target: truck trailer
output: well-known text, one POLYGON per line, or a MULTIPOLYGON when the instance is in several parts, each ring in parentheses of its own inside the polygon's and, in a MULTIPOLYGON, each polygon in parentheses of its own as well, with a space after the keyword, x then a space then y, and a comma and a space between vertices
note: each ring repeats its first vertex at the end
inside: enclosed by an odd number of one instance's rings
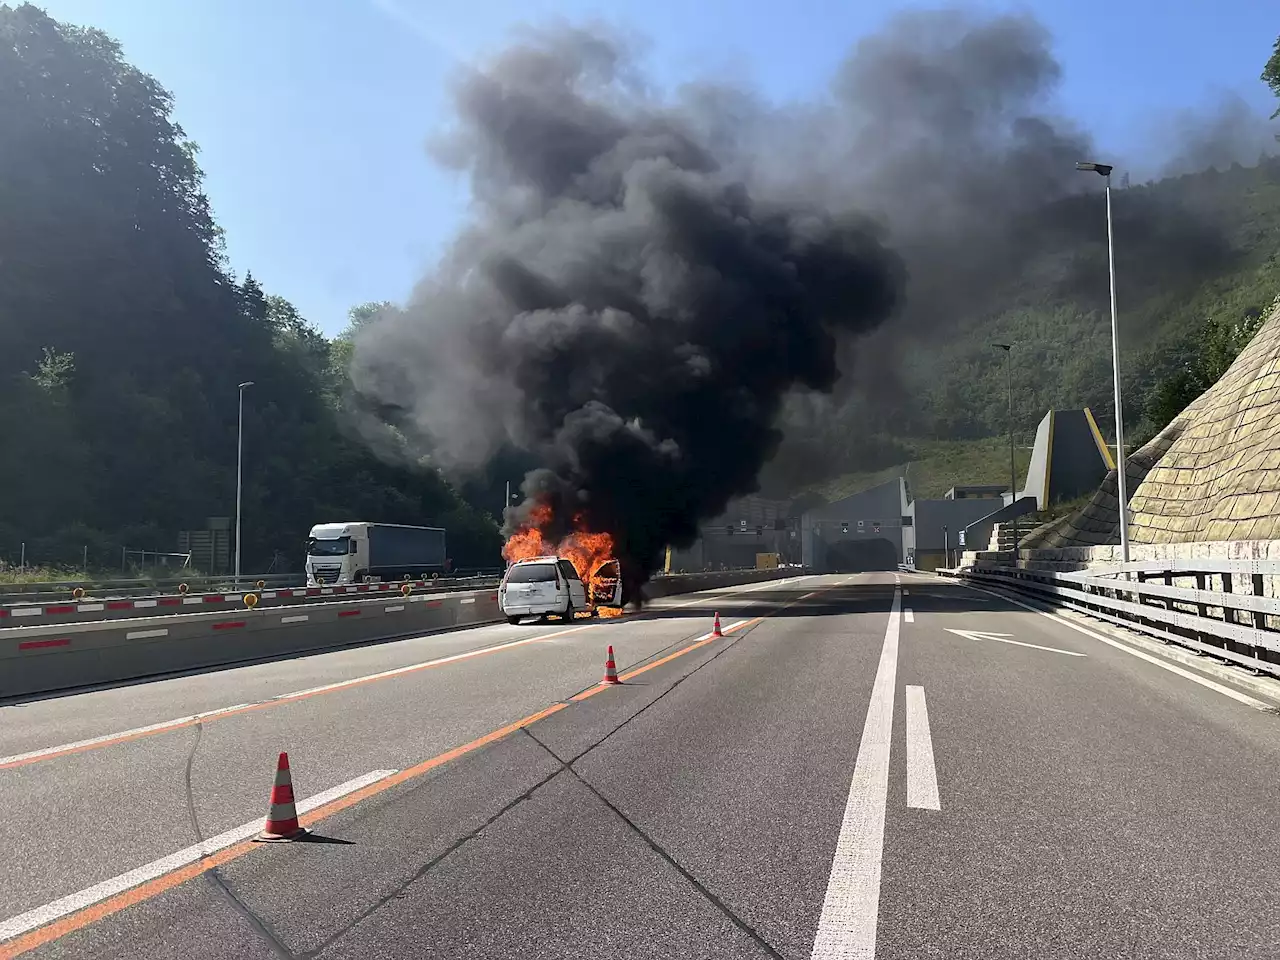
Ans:
POLYGON ((314 525, 307 540, 306 572, 308 585, 342 584, 426 577, 445 570, 446 560, 445 530, 440 528, 361 522, 341 522, 314 525))

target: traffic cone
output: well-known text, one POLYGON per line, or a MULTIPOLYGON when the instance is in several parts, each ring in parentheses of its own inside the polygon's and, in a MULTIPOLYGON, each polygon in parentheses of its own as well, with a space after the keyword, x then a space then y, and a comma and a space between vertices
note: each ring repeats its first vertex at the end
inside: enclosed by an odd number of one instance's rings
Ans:
POLYGON ((605 671, 604 684, 622 684, 618 676, 614 659, 614 653, 611 644, 608 649, 605 671))
POLYGON ((721 624, 718 612, 715 615, 712 637, 723 637, 724 635, 722 631, 721 624))
POLYGON ((255 839, 261 842, 285 842, 296 839, 307 832, 298 822, 287 752, 279 755, 276 775, 270 797, 270 807, 263 829, 255 839))

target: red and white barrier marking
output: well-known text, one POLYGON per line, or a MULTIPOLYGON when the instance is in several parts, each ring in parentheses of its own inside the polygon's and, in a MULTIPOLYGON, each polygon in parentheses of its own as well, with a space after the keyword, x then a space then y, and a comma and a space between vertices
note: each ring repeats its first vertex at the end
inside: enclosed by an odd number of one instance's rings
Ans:
MULTIPOLYGON (((29 618, 139 609, 149 609, 165 606, 200 606, 214 604, 241 604, 245 595, 244 591, 233 593, 158 597, 133 600, 122 600, 5 607, 0 609, 0 625, 7 619, 25 621, 29 618)), ((320 587, 293 588, 261 592, 258 597, 263 600, 287 599, 360 593, 380 593, 398 591, 404 586, 403 581, 383 583, 320 587)), ((429 589, 435 585, 430 581, 414 581, 409 584, 416 590, 429 589)))

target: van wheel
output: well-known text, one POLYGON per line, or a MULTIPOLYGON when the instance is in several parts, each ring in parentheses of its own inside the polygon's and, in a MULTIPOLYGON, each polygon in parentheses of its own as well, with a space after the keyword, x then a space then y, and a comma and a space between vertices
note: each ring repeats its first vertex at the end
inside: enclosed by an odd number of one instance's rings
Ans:
POLYGON ((509 615, 506 617, 508 624, 515 625, 519 624, 522 618, 520 616, 516 616, 509 615))

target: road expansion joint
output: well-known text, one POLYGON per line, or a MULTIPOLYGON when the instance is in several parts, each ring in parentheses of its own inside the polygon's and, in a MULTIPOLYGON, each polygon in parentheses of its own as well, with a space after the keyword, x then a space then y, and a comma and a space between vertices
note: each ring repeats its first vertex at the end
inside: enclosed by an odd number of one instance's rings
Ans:
POLYGON ((374 902, 314 949, 301 953, 285 953, 289 960, 313 960, 370 916, 393 900, 401 898, 410 887, 466 844, 477 837, 508 813, 529 799, 539 790, 564 772, 564 764, 559 767, 507 803, 476 827, 457 838, 444 850, 424 863, 406 879, 381 896, 374 902))
POLYGON ((572 777, 588 791, 657 855, 681 876, 696 891, 765 952, 770 957, 783 960, 783 956, 753 927, 733 910, 660 844, 606 797, 574 768, 571 762, 565 762, 526 727, 522 731, 562 765, 562 770, 572 777))

